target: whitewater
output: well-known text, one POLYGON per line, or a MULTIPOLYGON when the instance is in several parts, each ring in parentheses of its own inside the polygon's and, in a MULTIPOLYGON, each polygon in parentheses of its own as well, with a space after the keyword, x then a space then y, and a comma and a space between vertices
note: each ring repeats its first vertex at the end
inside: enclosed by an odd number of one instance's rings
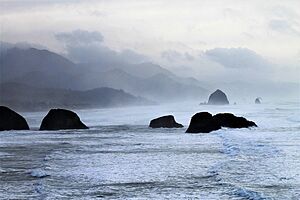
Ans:
POLYGON ((90 130, 37 131, 42 119, 48 112, 21 113, 26 119, 31 127, 31 131, 0 131, 0 199, 154 199, 232 199, 236 200, 247 199, 252 200, 275 199, 300 199, 300 102, 265 103, 260 105, 250 104, 219 106, 198 105, 194 102, 177 104, 103 109, 75 110, 85 124, 89 126, 90 130), (201 111, 208 111, 214 114, 222 112, 229 112, 256 122, 259 127, 248 129, 223 129, 209 133, 201 134, 191 134, 185 133, 192 115, 201 111), (147 128, 151 119, 170 114, 174 115, 177 122, 184 124, 185 128, 173 129, 157 129, 147 128))

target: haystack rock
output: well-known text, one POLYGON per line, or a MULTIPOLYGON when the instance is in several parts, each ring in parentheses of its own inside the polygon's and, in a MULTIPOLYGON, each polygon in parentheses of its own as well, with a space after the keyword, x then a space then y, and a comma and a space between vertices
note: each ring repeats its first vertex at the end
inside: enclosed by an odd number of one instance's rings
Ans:
POLYGON ((69 110, 61 109, 51 109, 42 121, 40 128, 40 130, 53 130, 72 129, 88 129, 88 127, 86 125, 82 123, 80 119, 76 113, 69 110))
POLYGON ((183 126, 183 125, 176 122, 174 116, 170 115, 166 115, 168 116, 164 116, 151 120, 149 127, 154 128, 182 128, 183 126))
POLYGON ((217 90, 209 96, 208 104, 213 105, 224 105, 229 104, 229 102, 225 93, 222 91, 218 89, 219 90, 217 90))
POLYGON ((0 106, 0 131, 9 130, 29 130, 29 127, 24 117, 23 117, 14 111, 9 108, 4 106, 0 106))
POLYGON ((255 104, 261 104, 261 98, 259 97, 255 99, 255 104))

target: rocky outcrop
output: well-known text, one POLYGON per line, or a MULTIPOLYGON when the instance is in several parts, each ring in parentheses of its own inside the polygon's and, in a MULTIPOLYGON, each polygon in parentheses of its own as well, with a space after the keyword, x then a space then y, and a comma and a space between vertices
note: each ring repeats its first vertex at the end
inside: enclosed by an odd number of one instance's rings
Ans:
POLYGON ((42 121, 40 128, 40 130, 53 130, 72 129, 88 129, 88 127, 84 124, 81 121, 77 114, 69 110, 61 109, 51 109, 42 121))
POLYGON ((191 119, 190 124, 186 132, 189 133, 208 133, 212 131, 217 130, 221 128, 221 126, 213 120, 213 115, 207 112, 199 112, 201 113, 196 113, 191 119))
POLYGON ((253 122, 246 119, 242 117, 238 117, 230 113, 223 113, 217 114, 213 116, 210 113, 206 112, 202 112, 195 114, 191 119, 190 124, 186 132, 189 133, 206 133, 217 130, 221 129, 222 127, 235 128, 243 128, 256 127, 257 125, 253 122))
POLYGON ((229 102, 225 93, 222 91, 218 89, 219 90, 217 90, 209 96, 208 104, 213 105, 224 105, 229 104, 229 102))
POLYGON ((261 98, 259 97, 255 99, 255 104, 261 104, 261 98))
POLYGON ((168 116, 164 116, 151 120, 149 127, 154 128, 182 128, 183 126, 183 125, 176 122, 174 116, 170 115, 166 115, 168 116))
POLYGON ((29 130, 29 127, 24 117, 23 117, 14 111, 9 108, 4 106, 0 106, 0 131, 9 130, 29 130))
POLYGON ((258 126, 254 123, 255 122, 249 121, 243 117, 238 117, 234 115, 231 113, 220 113, 213 116, 213 120, 217 122, 221 127, 236 128, 245 128, 254 127, 258 126))

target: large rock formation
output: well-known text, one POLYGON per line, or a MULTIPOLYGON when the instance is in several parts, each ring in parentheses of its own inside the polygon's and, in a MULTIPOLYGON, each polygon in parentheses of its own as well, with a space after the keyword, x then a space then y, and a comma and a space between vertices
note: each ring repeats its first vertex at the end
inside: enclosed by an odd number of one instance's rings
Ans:
POLYGON ((176 122, 174 116, 170 115, 166 116, 164 116, 151 120, 149 127, 154 128, 182 128, 183 126, 183 125, 176 122))
POLYGON ((70 129, 88 129, 88 127, 84 124, 81 121, 77 114, 69 110, 61 109, 51 109, 42 121, 40 128, 40 130, 51 130, 70 129))
POLYGON ((25 119, 20 115, 14 111, 4 106, 0 106, 0 131, 9 130, 29 130, 29 127, 25 119))
POLYGON ((217 130, 221 128, 221 126, 213 120, 213 115, 207 112, 199 112, 201 113, 196 113, 191 119, 190 124, 186 132, 189 133, 208 133, 212 131, 217 130))
POLYGON ((220 113, 213 116, 213 120, 217 122, 221 127, 236 128, 248 128, 254 126, 254 127, 258 126, 254 123, 255 122, 249 121, 243 117, 238 117, 230 113, 220 113))
POLYGON ((216 91, 209 96, 208 104, 215 105, 224 105, 229 104, 229 102, 225 93, 218 89, 216 91))
POLYGON ((253 122, 246 119, 242 117, 237 117, 230 113, 223 113, 217 114, 213 116, 210 113, 206 112, 202 112, 195 114, 191 119, 191 120, 190 124, 186 132, 189 133, 206 133, 217 130, 221 129, 222 127, 235 128, 243 128, 256 127, 257 125, 253 122))

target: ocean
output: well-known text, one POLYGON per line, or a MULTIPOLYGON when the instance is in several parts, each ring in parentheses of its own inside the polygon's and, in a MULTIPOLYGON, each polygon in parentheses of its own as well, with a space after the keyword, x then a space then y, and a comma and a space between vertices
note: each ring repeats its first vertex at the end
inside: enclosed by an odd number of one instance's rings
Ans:
POLYGON ((90 130, 44 131, 38 131, 40 123, 47 112, 21 113, 27 120, 31 128, 31 131, 0 131, 0 199, 181 199, 231 199, 238 200, 245 199, 252 200, 275 199, 300 199, 300 102, 267 103, 258 105, 249 104, 218 106, 199 105, 193 102, 179 104, 84 110, 74 110, 85 124, 89 126, 90 130), (256 122, 258 128, 244 129, 223 129, 209 133, 201 134, 191 134, 185 133, 192 115, 201 111, 208 111, 214 114, 221 112, 230 112, 256 122), (151 119, 167 114, 171 114, 175 116, 177 122, 184 124, 185 128, 173 129, 157 129, 147 128, 151 119))

